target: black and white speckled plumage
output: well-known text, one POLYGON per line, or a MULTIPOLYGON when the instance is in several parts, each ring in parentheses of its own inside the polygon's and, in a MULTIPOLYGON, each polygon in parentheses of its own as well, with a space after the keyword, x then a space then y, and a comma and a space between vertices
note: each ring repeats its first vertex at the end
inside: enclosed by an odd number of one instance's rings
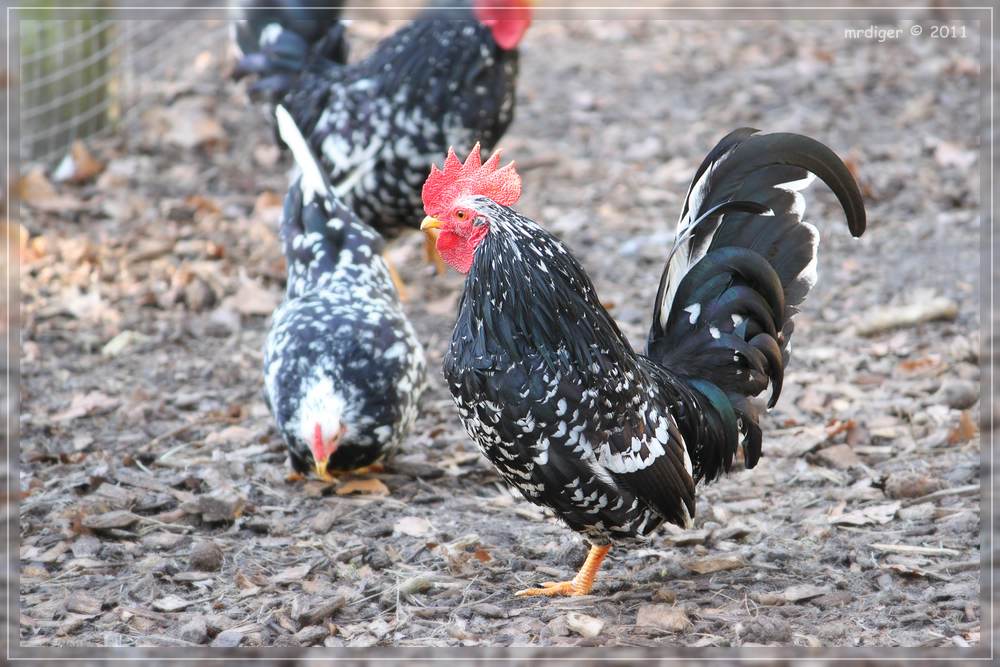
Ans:
POLYGON ((301 72, 310 64, 314 67, 339 65, 347 62, 348 48, 345 32, 346 24, 340 20, 342 10, 338 2, 330 0, 247 0, 238 10, 241 19, 233 24, 233 41, 239 56, 233 75, 237 78, 252 74, 260 75, 248 90, 252 97, 260 97, 277 102, 294 86, 301 72))
POLYGON ((823 177, 845 204, 852 231, 864 231, 864 211, 856 185, 836 156, 812 140, 789 143, 809 160, 774 140, 784 135, 742 135, 706 162, 682 216, 680 235, 705 223, 715 226, 695 252, 683 241, 675 255, 691 261, 689 269, 665 273, 646 356, 635 353, 600 302, 588 277, 561 242, 530 220, 481 196, 460 199, 489 229, 475 253, 443 372, 466 428, 505 481, 531 501, 548 507, 595 545, 641 539, 665 521, 683 525, 694 515, 695 483, 728 468, 738 444, 759 449, 757 414, 746 407, 749 398, 780 382, 790 329, 787 319, 806 292, 815 257, 815 237, 801 220, 802 197, 782 184, 803 178, 803 163, 823 177), (776 291, 782 294, 780 306, 772 309, 776 291), (760 215, 769 206, 774 215, 760 215))
POLYGON ((369 465, 394 450, 413 424, 426 380, 424 353, 401 307, 397 292, 382 256, 383 238, 335 198, 310 181, 308 172, 294 181, 285 199, 280 234, 289 272, 285 299, 274 314, 264 354, 265 393, 279 429, 287 443, 293 467, 301 472, 314 469, 310 444, 313 422, 333 418, 346 428, 342 441, 328 463, 327 470, 345 470, 369 465))
POLYGON ((448 10, 432 8, 379 44, 374 53, 362 61, 343 67, 323 63, 306 69, 283 101, 320 159, 337 194, 360 218, 388 237, 418 226, 422 215, 420 189, 431 164, 451 146, 467 150, 478 140, 487 150, 499 140, 513 119, 518 58, 517 51, 498 48, 489 30, 474 18, 470 9, 448 10))

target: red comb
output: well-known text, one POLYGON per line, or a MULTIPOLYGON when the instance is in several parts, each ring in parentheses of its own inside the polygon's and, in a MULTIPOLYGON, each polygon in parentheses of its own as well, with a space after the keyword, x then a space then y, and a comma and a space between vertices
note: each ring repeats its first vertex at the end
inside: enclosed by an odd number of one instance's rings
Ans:
POLYGON ((458 197, 468 195, 479 195, 484 196, 501 205, 511 206, 517 202, 521 193, 521 180, 513 162, 499 168, 500 150, 496 152, 483 164, 480 155, 480 146, 478 141, 463 164, 456 155, 453 148, 450 148, 442 170, 435 165, 431 166, 431 173, 423 185, 422 196, 425 212, 429 215, 439 215, 444 213, 458 197))

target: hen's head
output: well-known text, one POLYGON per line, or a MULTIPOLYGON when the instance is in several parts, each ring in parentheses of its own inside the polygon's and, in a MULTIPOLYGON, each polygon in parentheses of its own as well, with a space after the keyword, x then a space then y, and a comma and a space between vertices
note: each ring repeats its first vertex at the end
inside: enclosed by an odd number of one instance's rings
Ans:
POLYGON ((521 195, 521 180, 513 162, 500 168, 500 151, 495 152, 484 164, 481 160, 478 142, 463 164, 450 148, 442 170, 432 164, 430 175, 423 185, 422 195, 426 216, 421 225, 422 230, 438 230, 437 248, 443 259, 461 273, 468 273, 471 268, 476 249, 489 232, 490 220, 486 212, 491 202, 505 206, 513 206, 521 195))
POLYGON ((531 23, 532 15, 532 0, 476 0, 474 4, 474 13, 476 18, 480 23, 489 28, 497 45, 504 50, 511 50, 517 47, 531 23))

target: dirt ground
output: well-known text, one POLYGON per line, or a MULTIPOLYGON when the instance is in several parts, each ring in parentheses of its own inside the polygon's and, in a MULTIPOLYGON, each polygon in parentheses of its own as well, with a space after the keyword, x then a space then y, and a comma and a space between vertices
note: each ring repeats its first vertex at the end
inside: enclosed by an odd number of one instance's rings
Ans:
MULTIPOLYGON (((88 144, 103 170, 78 159, 82 184, 51 185, 37 174, 29 180, 21 251, 20 636, 22 646, 332 646, 407 645, 967 646, 979 643, 979 201, 977 40, 849 40, 839 22, 575 22, 533 25, 524 45, 517 117, 502 146, 522 167, 525 212, 560 235, 579 257, 634 345, 644 339, 660 269, 687 184, 703 155, 728 131, 742 125, 806 133, 827 142, 856 169, 868 200, 869 231, 853 241, 831 194, 814 185, 806 215, 821 229, 820 283, 797 320, 794 354, 779 405, 765 418, 765 459, 700 490, 694 530, 662 530, 645 548, 613 551, 591 596, 558 600, 514 599, 512 591, 549 579, 571 577, 586 553, 581 541, 551 516, 507 492, 461 428, 439 373, 461 286, 461 276, 434 277, 421 261, 420 235, 405 236, 390 251, 410 287, 407 310, 429 352, 433 383, 415 431, 387 473, 337 484, 286 481, 286 454, 261 398, 261 352, 270 312, 280 299, 284 276, 275 228, 289 160, 275 149, 268 119, 226 75, 224 26, 212 24, 177 59, 175 77, 144 82, 146 103, 117 137, 88 144), (920 321, 885 329, 909 305, 920 321)), ((364 42, 392 25, 359 22, 351 28, 364 42)))

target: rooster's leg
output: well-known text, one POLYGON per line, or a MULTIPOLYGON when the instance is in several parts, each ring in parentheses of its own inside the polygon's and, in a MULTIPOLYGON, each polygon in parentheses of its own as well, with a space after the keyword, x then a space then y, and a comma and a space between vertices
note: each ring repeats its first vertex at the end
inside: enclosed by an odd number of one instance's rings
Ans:
POLYGON ((436 274, 440 276, 446 273, 446 266, 443 259, 437 249, 436 243, 439 232, 436 230, 427 230, 425 233, 425 254, 427 262, 435 266, 436 274))
POLYGON ((588 595, 591 590, 598 571, 605 557, 610 549, 610 545, 599 546, 593 545, 590 549, 586 560, 582 567, 572 581, 564 582, 544 582, 541 588, 530 588, 516 592, 515 596, 554 596, 558 595, 571 596, 588 595))
POLYGON ((388 258, 383 253, 383 257, 394 285, 396 288, 401 301, 408 301, 408 295, 406 286, 398 272, 388 258))

